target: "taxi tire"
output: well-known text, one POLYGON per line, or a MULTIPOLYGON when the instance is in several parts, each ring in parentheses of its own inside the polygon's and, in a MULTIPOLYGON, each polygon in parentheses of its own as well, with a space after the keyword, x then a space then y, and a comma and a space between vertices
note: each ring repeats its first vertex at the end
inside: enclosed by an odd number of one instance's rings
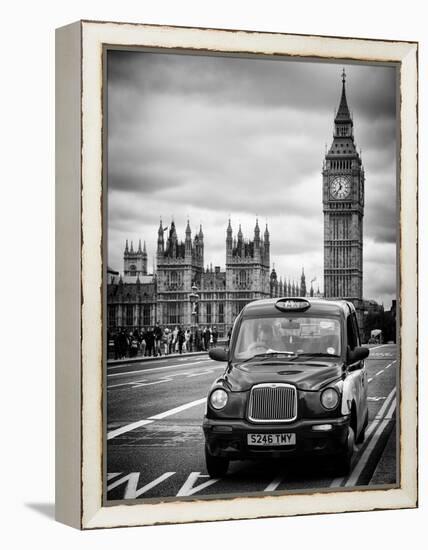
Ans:
POLYGON ((229 459, 224 457, 218 457, 211 455, 206 445, 205 448, 205 456, 206 466, 208 473, 211 478, 220 478, 226 475, 229 465, 229 459))
POLYGON ((352 464, 352 460, 354 452, 355 434, 353 428, 349 425, 347 439, 343 450, 337 457, 337 464, 340 476, 346 476, 350 473, 352 464))
POLYGON ((356 443, 359 444, 363 443, 365 439, 366 431, 366 430, 368 426, 368 411, 367 409, 366 417, 364 423, 364 424, 358 437, 357 439, 356 437, 356 443))

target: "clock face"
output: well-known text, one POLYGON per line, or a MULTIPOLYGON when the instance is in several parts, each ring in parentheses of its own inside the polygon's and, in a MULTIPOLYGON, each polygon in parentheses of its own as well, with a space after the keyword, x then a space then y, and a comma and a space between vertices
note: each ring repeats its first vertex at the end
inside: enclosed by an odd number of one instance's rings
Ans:
POLYGON ((347 198, 350 193, 350 181, 348 177, 342 176, 338 176, 333 179, 330 184, 330 192, 332 197, 336 199, 343 199, 347 198))

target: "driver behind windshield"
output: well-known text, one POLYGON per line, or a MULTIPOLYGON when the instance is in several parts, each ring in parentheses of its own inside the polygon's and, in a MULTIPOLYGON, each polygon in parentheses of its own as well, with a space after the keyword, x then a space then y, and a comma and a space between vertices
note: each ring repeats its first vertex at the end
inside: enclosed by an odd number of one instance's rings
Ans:
POLYGON ((260 327, 259 332, 257 339, 257 344, 258 342, 261 346, 262 347, 266 347, 264 348, 268 349, 272 348, 273 344, 273 330, 271 325, 265 324, 260 327))
POLYGON ((256 328, 256 333, 254 341, 250 341, 247 347, 247 352, 252 355, 264 352, 273 348, 274 346, 274 338, 273 329, 270 324, 264 323, 256 328))

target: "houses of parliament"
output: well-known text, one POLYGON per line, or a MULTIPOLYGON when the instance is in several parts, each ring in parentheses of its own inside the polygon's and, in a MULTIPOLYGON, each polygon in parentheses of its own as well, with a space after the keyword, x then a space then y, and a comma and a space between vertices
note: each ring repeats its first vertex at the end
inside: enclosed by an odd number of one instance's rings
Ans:
POLYGON ((319 288, 315 294, 313 287, 307 290, 305 274, 303 269, 299 283, 278 277, 275 268, 270 269, 270 235, 267 225, 263 234, 256 219, 253 238, 245 239, 240 226, 234 237, 230 219, 226 231, 225 247, 226 259, 224 271, 218 266, 204 266, 204 237, 202 228, 192 237, 189 220, 186 227, 184 240, 179 240, 174 220, 166 229, 160 221, 157 239, 156 262, 157 268, 155 274, 148 274, 148 258, 145 242, 143 248, 140 241, 137 249, 126 241, 123 259, 123 275, 109 269, 107 289, 108 325, 110 330, 120 327, 129 329, 151 326, 158 322, 163 326, 173 327, 177 325, 188 327, 193 323, 191 299, 192 286, 196 284, 198 296, 196 322, 201 328, 216 326, 220 336, 226 335, 243 306, 254 300, 270 297, 320 295, 319 288))

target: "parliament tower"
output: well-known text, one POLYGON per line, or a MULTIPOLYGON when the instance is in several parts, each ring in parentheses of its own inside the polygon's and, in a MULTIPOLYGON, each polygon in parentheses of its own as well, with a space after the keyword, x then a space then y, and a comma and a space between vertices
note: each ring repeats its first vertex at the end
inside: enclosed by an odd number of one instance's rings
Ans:
POLYGON ((356 149, 353 132, 353 122, 347 103, 345 84, 345 70, 342 74, 342 90, 340 102, 334 121, 333 143, 325 156, 323 168, 324 253, 324 283, 326 299, 345 299, 353 302, 356 308, 359 322, 362 328, 363 300, 363 226, 364 204, 364 171, 361 158, 356 149))

